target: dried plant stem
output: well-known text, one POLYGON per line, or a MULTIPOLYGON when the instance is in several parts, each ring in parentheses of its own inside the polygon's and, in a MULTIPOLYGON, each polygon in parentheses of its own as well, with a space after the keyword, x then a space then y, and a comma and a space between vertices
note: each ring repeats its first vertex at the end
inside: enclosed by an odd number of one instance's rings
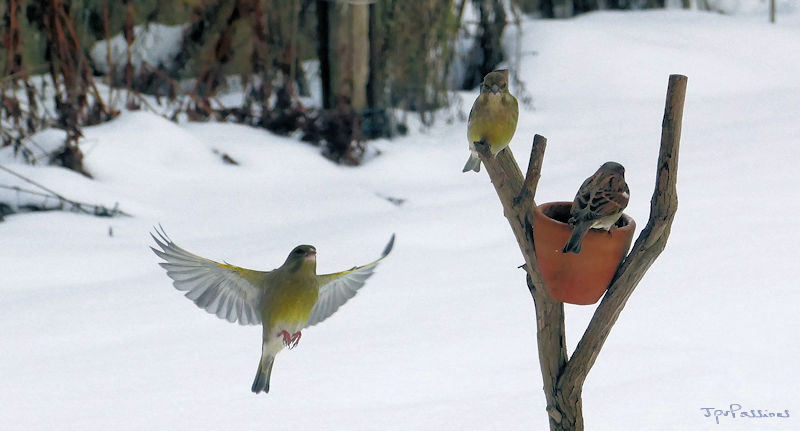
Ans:
POLYGON ((15 186, 0 185, 1 188, 14 190, 18 192, 31 194, 48 198, 54 198, 63 204, 67 204, 73 211, 94 215, 112 217, 117 215, 128 216, 131 215, 119 209, 117 205, 110 209, 102 205, 88 203, 69 199, 49 188, 0 164, 0 169, 44 191, 42 192, 25 189, 15 186))

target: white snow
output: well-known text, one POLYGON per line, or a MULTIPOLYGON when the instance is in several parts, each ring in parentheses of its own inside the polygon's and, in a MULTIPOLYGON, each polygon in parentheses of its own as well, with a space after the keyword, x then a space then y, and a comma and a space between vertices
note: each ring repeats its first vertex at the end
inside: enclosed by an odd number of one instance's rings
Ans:
MULTIPOLYGON (((150 113, 125 113, 110 123, 86 129, 86 164, 94 180, 55 167, 22 165, 3 150, 0 162, 74 199, 119 206, 134 217, 100 218, 60 211, 9 215, 0 228, 0 429, 106 429, 545 430, 547 421, 536 347, 534 313, 516 244, 487 175, 460 173, 468 154, 464 121, 413 131, 408 137, 370 143, 383 153, 358 169, 336 166, 318 155, 320 149, 245 126, 211 123, 176 125, 150 113), (260 328, 232 325, 200 310, 174 290, 152 251, 148 231, 159 222, 178 244, 202 256, 251 268, 270 269, 280 265, 294 245, 315 244, 320 273, 341 270, 377 257, 393 231, 397 236, 395 248, 361 292, 328 321, 305 331, 300 346, 277 357, 270 394, 255 396, 249 390, 260 353, 260 328), (227 153, 241 165, 225 165, 212 150, 227 153), (399 207, 378 195, 407 199, 399 207)), ((676 11, 604 12, 558 21, 525 20, 522 45, 539 53, 521 60, 521 73, 534 104, 522 111, 512 149, 524 170, 534 133, 549 139, 537 201, 570 200, 582 180, 608 159, 624 163, 631 191, 630 214, 642 229, 649 213, 668 74, 679 73, 689 76, 678 175, 679 208, 667 246, 628 302, 587 379, 583 395, 584 420, 590 430, 788 430, 800 428, 800 395, 794 358, 800 357, 797 268, 800 233, 791 215, 800 213, 796 184, 800 127, 800 12, 784 3, 775 26, 762 16, 676 11), (704 417, 704 408, 729 409, 731 404, 774 412, 790 411, 791 418, 704 417)), ((572 352, 595 307, 567 305, 567 342, 572 352)), ((466 111, 476 93, 463 93, 466 111)), ((0 171, 0 184, 13 181, 0 171)))
MULTIPOLYGON (((175 56, 180 49, 180 43, 184 29, 183 25, 170 26, 156 23, 152 23, 145 25, 134 26, 134 39, 130 48, 131 54, 131 63, 135 71, 139 71, 143 62, 149 63, 152 67, 171 67, 175 56)), ((122 33, 111 37, 110 41, 102 40, 94 44, 90 51, 91 58, 100 73, 108 73, 109 69, 123 70, 127 61, 128 46, 122 33), (109 54, 111 62, 111 68, 109 68, 109 54)))

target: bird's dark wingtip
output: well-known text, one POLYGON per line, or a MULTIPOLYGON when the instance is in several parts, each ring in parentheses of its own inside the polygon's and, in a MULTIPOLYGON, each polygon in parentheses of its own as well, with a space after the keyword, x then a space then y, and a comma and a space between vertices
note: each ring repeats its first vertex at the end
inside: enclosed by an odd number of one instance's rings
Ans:
POLYGON ((382 253, 381 259, 382 258, 386 256, 390 253, 393 248, 395 240, 396 235, 393 233, 388 243, 382 253))

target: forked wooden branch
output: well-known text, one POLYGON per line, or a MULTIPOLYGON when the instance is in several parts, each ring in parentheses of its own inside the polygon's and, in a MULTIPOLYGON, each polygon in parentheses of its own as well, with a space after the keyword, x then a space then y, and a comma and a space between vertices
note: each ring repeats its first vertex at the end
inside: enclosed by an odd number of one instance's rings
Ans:
POLYGON ((570 360, 559 380, 559 391, 567 394, 579 392, 587 373, 594 363, 601 348, 625 304, 640 280, 665 247, 677 208, 677 192, 676 187, 680 134, 687 77, 679 75, 670 75, 665 111, 662 126, 661 146, 658 160, 655 189, 651 201, 651 209, 648 222, 637 239, 631 251, 617 271, 606 294, 603 298, 570 360))
POLYGON ((583 430, 581 398, 582 386, 603 345, 626 302, 645 273, 665 247, 677 208, 676 182, 680 135, 687 78, 681 75, 670 75, 669 80, 656 178, 649 219, 630 252, 620 266, 571 358, 567 361, 563 304, 553 299, 546 293, 537 263, 533 239, 533 211, 536 205, 534 200, 547 140, 537 134, 534 139, 527 173, 524 179, 510 149, 505 149, 493 158, 484 143, 475 143, 483 163, 494 186, 524 257, 528 284, 536 307, 538 351, 551 430, 583 430))

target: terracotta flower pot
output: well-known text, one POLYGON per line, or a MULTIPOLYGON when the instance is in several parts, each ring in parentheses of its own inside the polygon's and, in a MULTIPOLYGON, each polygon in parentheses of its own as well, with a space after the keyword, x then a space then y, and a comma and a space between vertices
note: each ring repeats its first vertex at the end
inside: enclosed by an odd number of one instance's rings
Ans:
POLYGON ((624 213, 616 227, 609 231, 592 229, 584 237, 580 254, 562 253, 562 249, 570 236, 572 230, 568 222, 571 202, 553 202, 540 205, 534 211, 534 240, 538 264, 548 293, 556 300, 573 304, 586 305, 596 303, 605 292, 621 261, 629 250, 635 229, 635 221, 624 213))

